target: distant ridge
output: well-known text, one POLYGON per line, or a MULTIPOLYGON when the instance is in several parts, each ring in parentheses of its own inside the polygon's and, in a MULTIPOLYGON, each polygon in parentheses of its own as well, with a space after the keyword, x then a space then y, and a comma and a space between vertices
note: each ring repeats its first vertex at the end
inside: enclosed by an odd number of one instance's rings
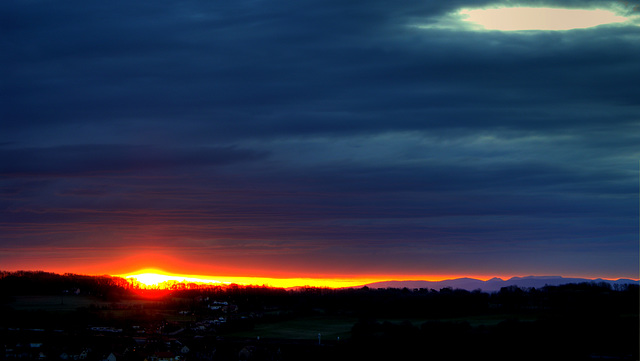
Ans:
POLYGON ((525 277, 513 277, 507 280, 499 278, 493 278, 486 281, 470 278, 461 278, 438 281, 426 281, 418 280, 396 281, 397 280, 370 283, 359 287, 366 286, 370 288, 407 288, 411 289, 420 288, 426 288, 439 290, 443 288, 464 289, 469 291, 479 289, 486 292, 499 291, 502 287, 513 286, 524 288, 540 288, 547 285, 554 286, 572 283, 597 283, 604 282, 613 285, 634 284, 638 285, 639 281, 629 279, 607 280, 602 279, 566 278, 559 276, 529 276, 525 277))

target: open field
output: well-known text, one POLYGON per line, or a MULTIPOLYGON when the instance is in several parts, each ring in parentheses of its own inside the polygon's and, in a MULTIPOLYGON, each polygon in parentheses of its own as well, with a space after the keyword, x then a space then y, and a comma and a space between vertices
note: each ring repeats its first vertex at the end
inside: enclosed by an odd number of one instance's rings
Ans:
MULTIPOLYGON (((72 320, 65 317, 73 314, 77 311, 83 309, 87 311, 82 317, 87 317, 95 323, 114 325, 144 324, 150 322, 160 322, 164 320, 168 322, 175 322, 185 324, 196 322, 196 317, 189 314, 180 314, 179 311, 155 300, 135 299, 112 302, 105 301, 99 298, 90 296, 66 296, 38 295, 40 296, 31 295, 27 296, 16 296, 6 305, 17 312, 44 312, 52 317, 48 324, 61 324, 63 319, 72 320)), ((36 325, 48 323, 43 320, 33 319, 30 324, 36 325)))
POLYGON ((485 315, 480 315, 451 318, 383 318, 376 321, 383 323, 387 321, 392 323, 399 324, 407 321, 419 328, 423 323, 430 322, 467 322, 471 327, 486 326, 494 326, 506 320, 531 321, 536 321, 539 317, 535 315, 521 314, 489 314, 485 315))
MULTIPOLYGON (((268 323, 257 324, 253 330, 232 333, 228 336, 253 338, 257 337, 266 338, 293 339, 317 339, 319 332, 324 340, 348 339, 351 335, 351 329, 358 319, 353 317, 339 317, 313 316, 311 317, 302 317, 290 320, 268 323)), ((384 318, 375 320, 380 323, 389 322, 396 324, 400 324, 410 322, 414 326, 419 328, 423 323, 436 321, 449 322, 468 322, 472 327, 485 326, 494 326, 508 319, 523 321, 535 321, 537 317, 530 315, 497 314, 495 315, 482 315, 465 317, 436 319, 416 318, 394 318, 386 319, 384 318)))
POLYGON ((256 325, 254 330, 238 332, 230 334, 230 336, 253 338, 257 337, 266 338, 293 339, 301 340, 308 339, 317 339, 320 333, 323 340, 337 340, 337 338, 344 339, 350 337, 350 331, 357 319, 353 318, 349 318, 318 316, 311 317, 301 317, 296 319, 256 325))
POLYGON ((9 306, 17 310, 21 310, 30 311, 34 310, 57 311, 74 311, 79 308, 88 307, 93 304, 96 305, 103 304, 107 305, 108 303, 91 296, 65 296, 36 295, 32 296, 14 296, 13 301, 9 303, 9 306))
POLYGON ((35 310, 56 311, 74 311, 80 308, 90 308, 88 307, 105 308, 112 307, 115 305, 125 308, 139 308, 157 303, 157 301, 151 300, 137 299, 114 302, 105 301, 93 296, 71 296, 67 295, 63 296, 41 295, 31 295, 27 296, 13 296, 13 300, 7 304, 14 309, 29 311, 35 310))
MULTIPOLYGON (((115 303, 88 296, 15 296, 13 301, 9 304, 13 309, 27 311, 43 310, 51 312, 71 312, 81 308, 88 308, 92 307, 105 319, 135 320, 142 317, 161 318, 171 322, 192 322, 196 320, 192 315, 181 315, 174 311, 161 308, 141 309, 146 306, 152 306, 158 301, 150 300, 128 300, 115 303), (115 304, 124 309, 112 309, 115 304)), ((358 321, 356 317, 324 316, 317 315, 297 318, 289 320, 265 323, 258 323, 253 330, 232 333, 231 336, 254 338, 254 337, 288 339, 317 339, 319 332, 325 340, 346 339, 350 337, 353 325, 358 321)), ((473 327, 482 326, 493 326, 507 319, 517 319, 521 321, 534 321, 536 317, 529 315, 496 314, 440 319, 437 321, 456 322, 467 322, 473 327)), ((417 327, 435 319, 419 318, 383 318, 376 320, 381 323, 386 322, 397 324, 408 322, 417 327)))

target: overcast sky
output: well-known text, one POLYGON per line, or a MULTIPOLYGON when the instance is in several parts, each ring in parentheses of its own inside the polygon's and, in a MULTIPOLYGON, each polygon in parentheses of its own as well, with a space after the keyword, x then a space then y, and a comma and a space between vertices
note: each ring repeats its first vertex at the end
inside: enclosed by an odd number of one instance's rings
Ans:
MULTIPOLYGON (((578 8, 612 8, 632 21, 565 31, 482 31, 461 20, 458 10, 501 2, 451 1, 224 0, 220 1, 83 1, 3 0, 0 9, 0 270, 41 269, 62 272, 113 273, 129 271, 141 264, 194 274, 217 273, 281 276, 436 275, 548 275, 639 278, 638 203, 640 143, 640 24, 634 2, 594 1, 552 1, 554 5, 578 8)), ((508 5, 540 6, 544 1, 512 2, 508 5)))

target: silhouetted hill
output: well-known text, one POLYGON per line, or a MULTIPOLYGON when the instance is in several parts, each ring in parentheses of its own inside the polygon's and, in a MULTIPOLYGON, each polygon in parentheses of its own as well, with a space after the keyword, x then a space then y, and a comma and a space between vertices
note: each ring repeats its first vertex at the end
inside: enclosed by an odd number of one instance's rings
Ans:
POLYGON ((538 288, 546 286, 556 286, 565 284, 590 282, 599 283, 603 282, 611 285, 634 284, 639 284, 638 281, 628 279, 608 280, 601 279, 567 278, 559 276, 528 276, 526 277, 513 277, 507 280, 499 278, 493 278, 486 281, 470 278, 462 278, 439 281, 426 281, 418 280, 398 281, 396 280, 372 283, 364 285, 370 288, 407 288, 411 289, 422 288, 437 289, 448 288, 470 290, 468 291, 479 289, 486 292, 499 291, 502 287, 515 286, 525 288, 538 288))

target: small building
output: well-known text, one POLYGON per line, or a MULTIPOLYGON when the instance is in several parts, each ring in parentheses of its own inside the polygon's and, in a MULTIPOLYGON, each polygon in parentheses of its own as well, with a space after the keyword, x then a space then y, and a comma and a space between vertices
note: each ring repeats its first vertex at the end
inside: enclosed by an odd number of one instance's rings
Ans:
POLYGON ((180 360, 180 356, 176 356, 173 352, 156 352, 147 360, 150 361, 178 361, 180 360))

